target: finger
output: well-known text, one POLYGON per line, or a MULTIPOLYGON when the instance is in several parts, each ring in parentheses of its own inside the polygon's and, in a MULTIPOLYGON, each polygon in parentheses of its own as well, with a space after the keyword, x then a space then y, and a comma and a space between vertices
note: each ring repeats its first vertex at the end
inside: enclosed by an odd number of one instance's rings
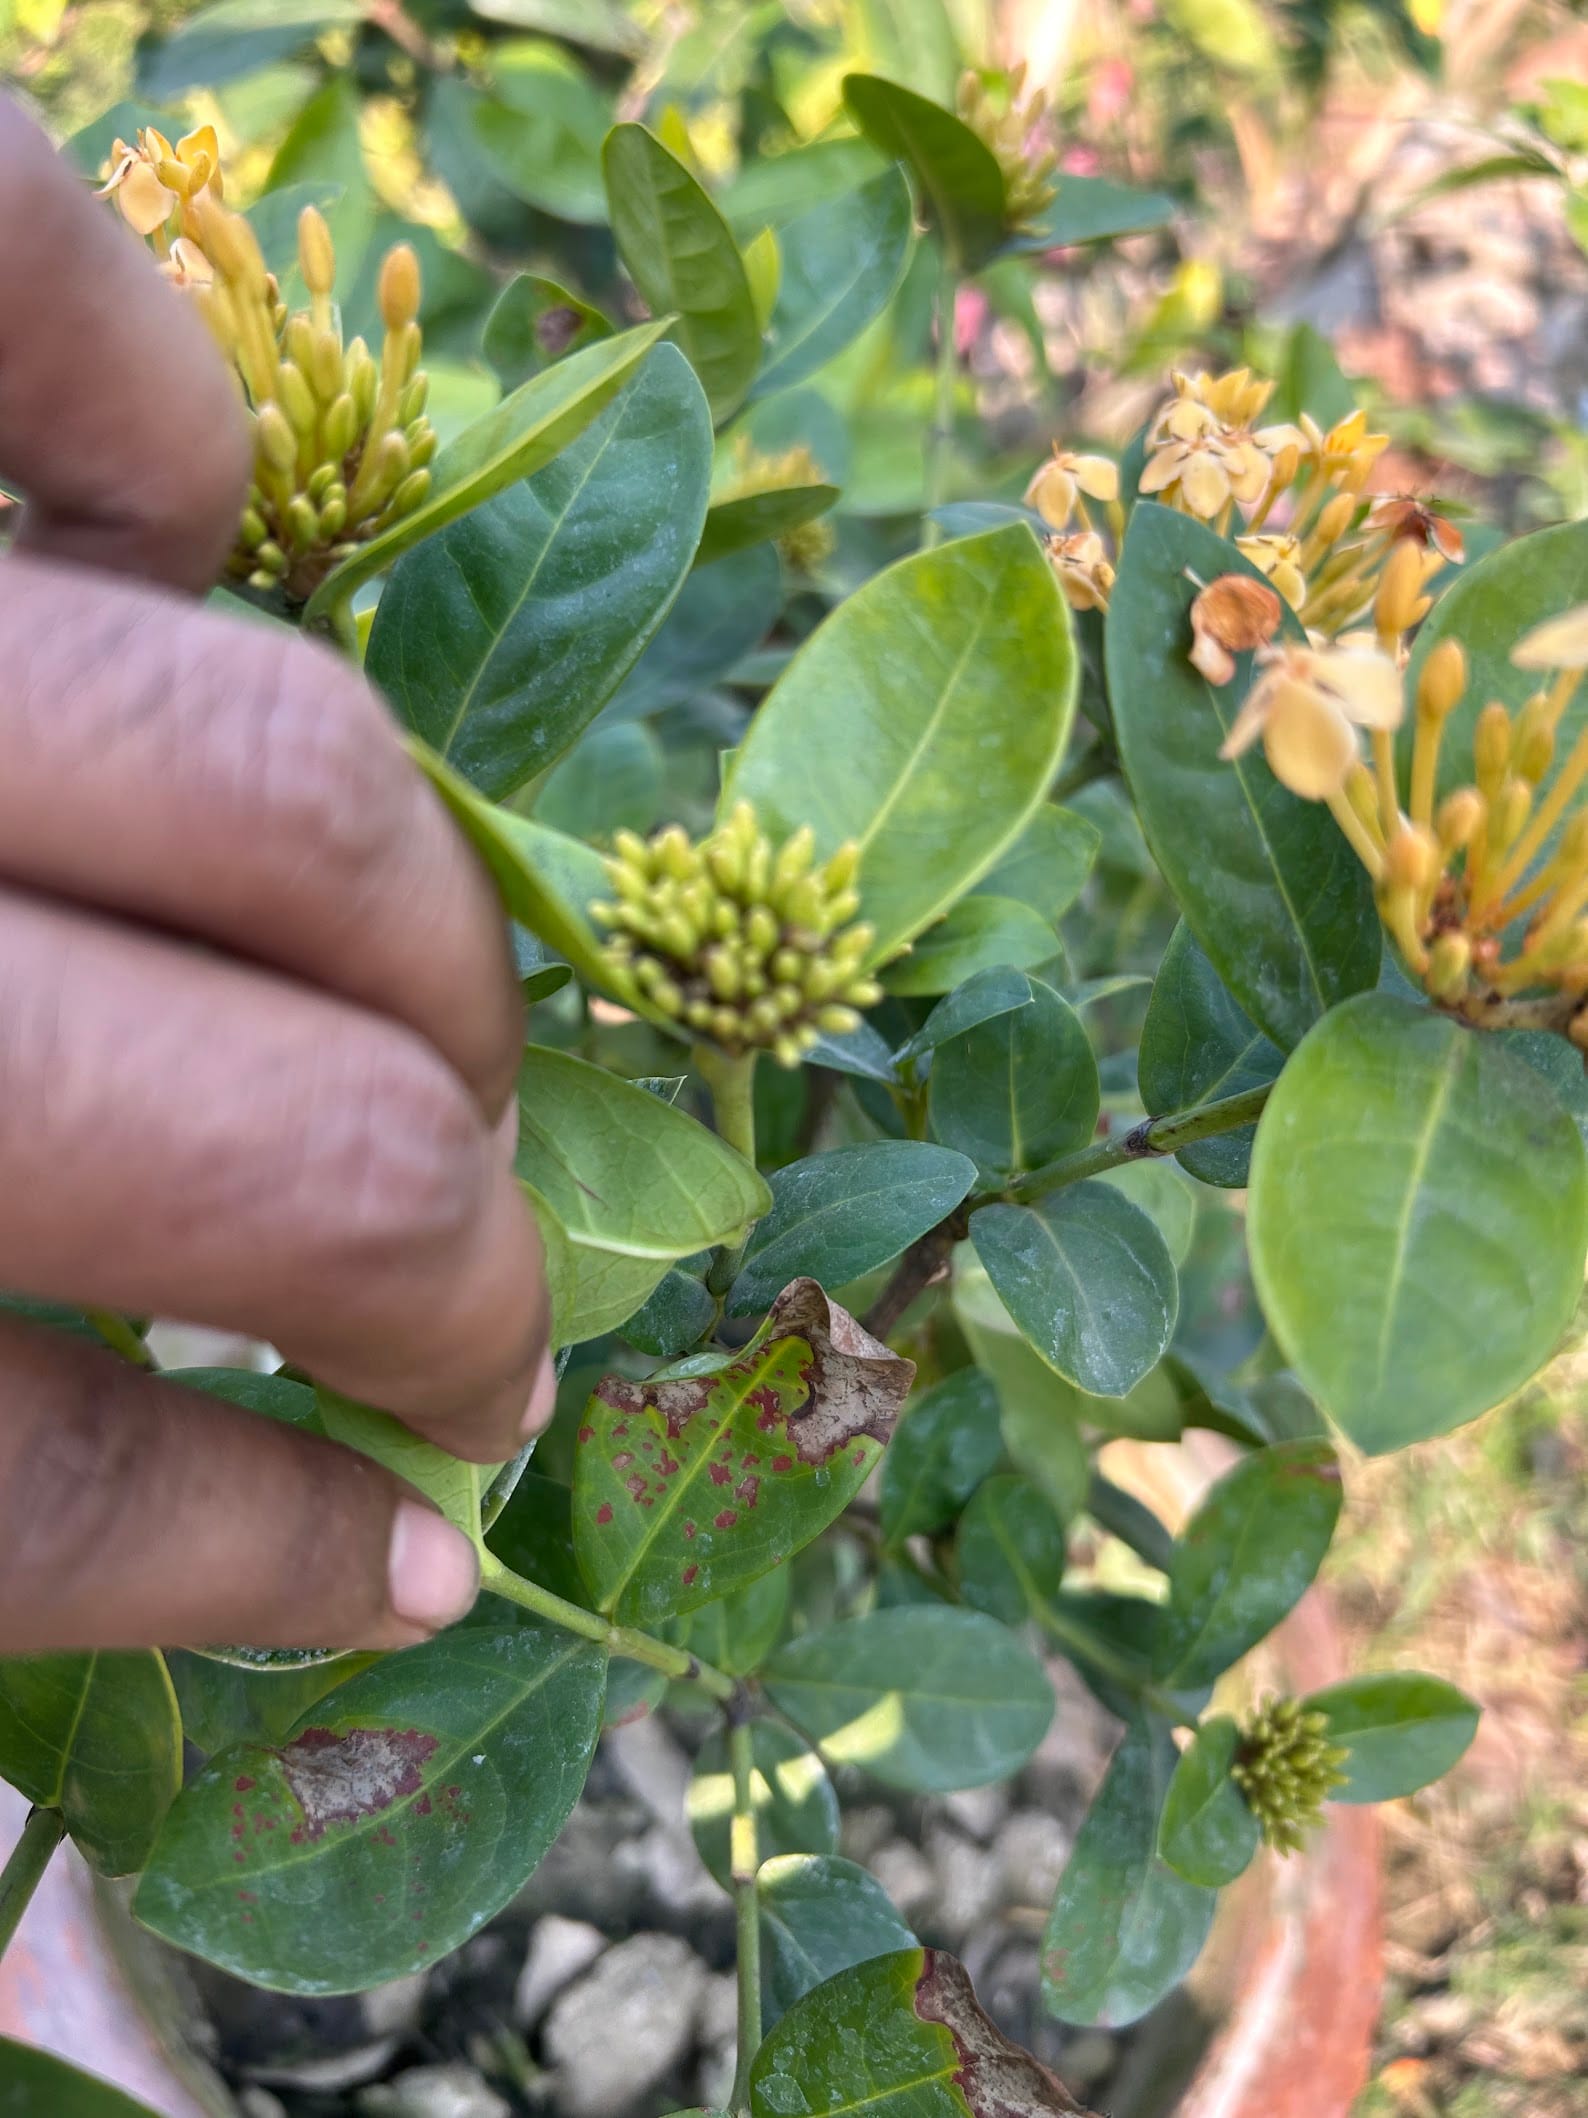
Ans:
POLYGON ((251 451, 241 402, 200 317, 157 272, 149 255, 16 107, 0 96, 0 195, 5 201, 5 238, 0 244, 0 474, 26 496, 22 545, 88 565, 200 590, 212 585, 236 531, 247 488, 251 451))
POLYGON ((0 892, 0 1286, 135 1313, 154 1313, 253 1333, 335 1388, 398 1413, 461 1455, 492 1462, 514 1454, 547 1338, 546 1302, 538 1233, 498 1142, 458 1077, 413 1033, 302 986, 82 914, 0 892))
POLYGON ((0 877, 196 935, 329 988, 417 1029, 460 1071, 492 1115, 509 1105, 522 1041, 522 1012, 504 920, 490 880, 403 751, 389 717, 354 669, 286 629, 242 623, 109 578, 88 593, 73 570, 13 557, 0 563, 0 746, 0 877))
POLYGON ((469 1541, 392 1475, 349 1451, 136 1371, 72 1340, 0 1317, 0 1653, 185 1644, 394 1647, 412 1644, 465 1614, 478 1589, 478 1566, 469 1541))

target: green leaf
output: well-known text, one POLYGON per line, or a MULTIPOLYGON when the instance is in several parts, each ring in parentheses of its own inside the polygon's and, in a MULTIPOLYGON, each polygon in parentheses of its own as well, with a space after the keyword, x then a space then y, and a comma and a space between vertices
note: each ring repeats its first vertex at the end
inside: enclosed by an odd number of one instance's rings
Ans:
MULTIPOLYGON (((750 1784, 760 1857, 764 1860, 790 1855, 829 1855, 837 1852, 841 1811, 821 1759, 795 1733, 772 1721, 758 1720, 752 1726, 750 1738, 754 1765, 750 1784)), ((735 1791, 723 1733, 713 1730, 699 1752, 687 1797, 688 1819, 703 1864, 725 1889, 731 1887, 731 1822, 735 1791)))
POLYGON ((1102 1397, 1125 1397, 1152 1368, 1167 1348, 1178 1314, 1178 1285, 1173 1261, 1156 1223, 1111 1186, 1089 1181, 1065 1187, 1032 1206, 995 1204, 979 1211, 972 1220, 972 1240, 996 1290, 1024 1337, 1053 1369, 1083 1390, 1102 1397))
POLYGON ((357 0, 216 0, 190 14, 175 32, 139 52, 137 73, 139 92, 158 102, 184 96, 194 88, 213 89, 291 56, 329 29, 345 28, 358 22, 362 12, 357 0))
POLYGON ((621 721, 590 726, 531 795, 535 820, 574 839, 608 842, 620 827, 648 835, 661 820, 667 801, 664 780, 666 758, 654 732, 645 724, 621 721))
POLYGON ((1055 2077, 1005 2037, 980 2009, 962 1965, 941 1951, 914 1949, 871 1959, 833 1977, 797 2002, 773 2029, 758 2052, 751 2076, 751 2118, 939 2118, 1075 2118, 1078 2107, 1055 2077))
POLYGON ((1015 899, 980 893, 967 896, 921 937, 912 950, 888 971, 885 982, 890 993, 906 997, 941 994, 985 969, 1004 967, 1031 969, 1052 959, 1058 945, 1052 925, 1030 906, 1015 899))
POLYGON ((1175 211, 1175 201, 1166 194, 1144 191, 1101 178, 1062 174, 1057 180, 1057 194, 1034 225, 1017 233, 1004 247, 1011 254, 1027 254, 1147 232, 1166 225, 1175 211))
POLYGON ((777 488, 718 502, 708 511, 693 562, 702 567, 756 544, 776 540, 830 510, 840 496, 840 488, 822 482, 777 488))
POLYGON ((933 1534, 952 1524, 982 1481, 996 1468, 1002 1455, 998 1393, 991 1377, 976 1367, 960 1369, 910 1402, 881 1468, 880 1519, 885 1541, 895 1545, 912 1536, 933 1534))
POLYGON ((718 425, 743 403, 761 360, 761 331, 744 262, 725 219, 696 178, 650 131, 634 122, 615 126, 603 145, 602 161, 612 228, 623 263, 654 316, 674 318, 670 330, 699 377, 718 425))
POLYGON ((462 1460, 425 1439, 391 1415, 317 1387, 315 1397, 322 1430, 328 1438, 369 1457, 426 1495, 446 1517, 479 1545, 481 1535, 480 1516, 483 1471, 480 1465, 462 1460))
POLYGON ((728 1595, 705 1604, 675 1624, 678 1640, 703 1662, 734 1676, 749 1676, 757 1670, 780 1637, 788 1614, 792 1573, 785 1563, 728 1595))
POLYGON ((1076 901, 1095 863, 1101 843, 1101 833, 1085 816, 1046 802, 1034 814, 1023 833, 976 887, 978 892, 1015 899, 1030 905, 1052 926, 1076 901))
MULTIPOLYGON (((1142 1029, 1138 1057, 1138 1082, 1146 1111, 1154 1116, 1239 1094, 1277 1079, 1284 1055, 1244 1014, 1183 922, 1175 928, 1157 974, 1142 1029)), ((1246 1185, 1256 1125, 1193 1144, 1177 1156, 1183 1167, 1203 1182, 1232 1188, 1246 1185)))
POLYGON ((908 168, 926 219, 939 232, 957 271, 972 274, 999 252, 1008 234, 1003 174, 994 155, 971 128, 942 106, 897 83, 872 74, 851 73, 843 81, 844 100, 852 120, 877 149, 908 168))
POLYGON ((758 1224, 726 1305, 729 1315, 741 1316, 763 1311, 794 1278, 808 1276, 837 1289, 890 1261, 958 1206, 975 1184, 976 1166, 963 1155, 920 1141, 875 1141, 832 1150, 786 1166, 770 1178, 772 1208, 758 1224))
POLYGON ((762 1329, 743 1352, 710 1373, 637 1382, 604 1377, 586 1407, 575 1465, 575 1541, 582 1569, 599 1608, 626 1622, 648 1623, 711 1601, 768 1571, 817 1535, 849 1503, 874 1467, 912 1380, 915 1367, 863 1332, 811 1279, 800 1279, 779 1295, 762 1329))
POLYGON ((908 558, 869 581, 818 628, 759 708, 731 766, 724 801, 751 800, 775 838, 811 823, 821 858, 850 838, 861 845, 863 916, 878 930, 872 960, 884 961, 939 916, 1013 845, 1042 800, 1069 731, 1076 671, 1067 611, 1045 558, 1030 531, 1019 525, 908 558), (1006 707, 1015 694, 1030 703, 1013 717, 1006 707))
POLYGON ((781 1647, 762 1673, 772 1702, 821 1747, 827 1760, 860 1768, 885 1784, 920 1793, 946 1792, 1010 1777, 1032 1755, 1051 1721, 1054 1697, 1040 1665, 1012 1633, 980 1612, 919 1605, 875 1611, 799 1637, 781 1647))
POLYGON ((762 2011, 764 2028, 768 2029, 799 2000, 829 1979, 857 1964, 915 1945, 915 1935, 893 1905, 882 1885, 857 1863, 831 1855, 795 1853, 766 1860, 757 1878, 762 1944, 762 2011))
POLYGON ((1251 657, 1242 657, 1236 679, 1227 687, 1212 687, 1190 663, 1190 607, 1201 581, 1254 571, 1232 545, 1195 520, 1158 504, 1140 503, 1133 509, 1106 624, 1108 683, 1120 749, 1142 828, 1190 929, 1245 1013, 1282 1048, 1289 1050, 1328 1007, 1375 984, 1380 958, 1380 926, 1368 877, 1324 804, 1303 801, 1278 784, 1257 749, 1227 763, 1217 755, 1251 680, 1251 657))
POLYGON ((1255 1451, 1216 1482, 1177 1537, 1169 1571, 1169 1599, 1156 1637, 1155 1673, 1169 1686, 1187 1689, 1212 1682, 1274 1629, 1310 1586, 1327 1551, 1340 1510, 1342 1492, 1339 1465, 1327 1441, 1306 1439, 1255 1451))
POLYGON ((685 359, 671 346, 657 346, 617 401, 545 467, 443 529, 400 560, 379 602, 366 656, 366 671, 382 688, 401 720, 485 796, 501 799, 547 768, 574 742, 626 676, 669 609, 689 569, 705 515, 711 465, 711 429, 704 397, 685 359))
POLYGON ((1119 2029, 1139 2019, 1184 1977, 1203 1947, 1217 1902, 1216 1893, 1184 1879, 1166 1865, 1157 1852, 1161 1811, 1178 1759, 1167 1729, 1140 1717, 1130 1722, 1079 1834, 1053 1904, 1043 1940, 1043 2000, 1048 2011, 1065 2022, 1119 2029))
POLYGON ((975 973, 936 1004, 922 1026, 893 1055, 894 1067, 910 1064, 991 1019, 1031 1005, 1034 995, 1033 981, 1022 972, 1006 967, 995 967, 975 973))
POLYGON ((600 1727, 606 1675, 605 1652, 487 1596, 468 1619, 432 1641, 383 1659, 327 1696, 280 1747, 239 1745, 215 1757, 173 1804, 133 1903, 136 1915, 158 1935, 259 1985, 304 1995, 350 1992, 414 1972, 460 1945, 513 1896, 561 1829, 583 1785, 600 1727))
POLYGON ((1099 1173, 1098 1181, 1111 1185, 1148 1215, 1158 1227, 1177 1269, 1184 1265, 1191 1250, 1195 1232, 1196 1204, 1191 1188, 1169 1160, 1145 1159, 1125 1163, 1099 1173))
POLYGON ((109 2083, 74 2068, 52 2054, 0 2036, 0 2118, 157 2118, 151 2107, 128 2096, 109 2083))
POLYGON ((1332 1792, 1331 1801, 1357 1804, 1383 1801, 1409 1795, 1447 1773, 1464 1754, 1476 1733, 1481 1711, 1471 1699, 1443 1679, 1417 1672, 1388 1672, 1354 1677, 1308 1696, 1305 1707, 1328 1715, 1330 1742, 1347 1748, 1346 1783, 1332 1792))
POLYGON ((1022 1477, 1003 1475, 989 1478, 973 1496, 959 1524, 956 1546, 960 1593, 966 1603, 1009 1626, 1020 1626, 1057 1591, 1065 1568, 1066 1546, 1063 1523, 1041 1491, 1022 1477))
POLYGON ((913 220, 909 190, 897 168, 890 168, 842 197, 817 203, 780 229, 781 279, 767 334, 766 357, 752 394, 759 398, 800 384, 838 355, 889 305, 903 275, 913 239, 913 220))
POLYGON ((855 0, 853 11, 864 57, 875 71, 926 96, 952 100, 962 63, 950 7, 945 0, 855 0))
POLYGON ((585 348, 530 379, 440 450, 432 466, 431 492, 416 509, 360 547, 325 578, 305 608, 307 623, 349 600, 355 591, 412 547, 515 482, 541 469, 582 433, 616 395, 666 328, 665 321, 646 324, 585 348))
POLYGON ((279 280, 285 280, 297 264, 298 220, 304 208, 312 205, 323 214, 329 213, 340 199, 341 187, 323 182, 303 182, 265 192, 246 213, 268 270, 276 274, 279 280))
POLYGON ((210 1652, 167 1650, 164 1656, 180 1709, 182 1737, 207 1756, 243 1739, 275 1743, 327 1692, 373 1660, 373 1655, 343 1655, 293 1668, 274 1666, 250 1669, 235 1661, 223 1661, 210 1652))
POLYGON ((181 1727, 176 1698, 163 1659, 152 1650, 114 1653, 62 1653, 0 1660, 0 1774, 36 1806, 61 1810, 73 1842, 96 1869, 110 1877, 136 1872, 145 1862, 165 1814, 181 1784, 181 1727))
POLYGON ((979 1366, 993 1378, 999 1398, 1004 1445, 1013 1464, 1036 1484, 1066 1523, 1082 1510, 1092 1470, 1075 1418, 1075 1406, 1099 1402, 1078 1394, 1042 1360, 1018 1332, 981 1265, 967 1246, 956 1266, 953 1288, 954 1313, 979 1366))
POLYGON ((939 1140, 971 1157, 980 1168, 1000 1174, 1032 1168, 1093 1139, 1101 1096, 1096 1062, 1080 1017, 1049 985, 1031 978, 1029 1004, 1000 1012, 944 1042, 933 1059, 929 1101, 931 1127, 939 1140))
POLYGON ((491 93, 472 95, 467 106, 470 130, 485 163, 500 184, 535 208, 571 223, 598 227, 607 218, 601 166, 602 143, 611 121, 610 106, 578 63, 551 43, 526 39, 495 46, 490 69, 491 93))
POLYGON ((612 335, 612 326, 605 316, 557 281, 526 273, 517 275, 504 286, 484 324, 481 350, 506 392, 511 392, 561 358, 612 335))
POLYGON ((1229 1772, 1239 1747, 1240 1731, 1234 1719, 1220 1714, 1200 1724, 1191 1743, 1181 1755, 1168 1788, 1160 1824, 1158 1847, 1162 1859, 1187 1881, 1216 1889, 1237 1879, 1257 1853, 1261 1837, 1258 1821, 1229 1772))
POLYGON ((1331 1014, 1294 1055, 1263 1114, 1254 1155, 1248 1231, 1253 1272, 1265 1317, 1305 1387, 1358 1446, 1374 1455, 1452 1428, 1488 1409, 1527 1380, 1550 1354, 1581 1293, 1588 1224, 1588 1162, 1577 1127, 1536 1072, 1491 1038, 1387 995, 1369 995, 1331 1014))
POLYGON ((532 1465, 519 1480, 505 1508, 490 1529, 487 1540, 490 1551, 511 1570, 577 1605, 586 1605, 587 1595, 574 1552, 571 1487, 536 1472, 532 1465))
POLYGON ((646 34, 619 0, 468 0, 471 11, 482 19, 563 39, 589 49, 628 58, 640 58, 648 48, 646 34))
POLYGON ((680 1267, 670 1268, 639 1309, 622 1322, 622 1334, 629 1343, 661 1360, 674 1360, 710 1333, 718 1314, 716 1302, 699 1277, 680 1267))

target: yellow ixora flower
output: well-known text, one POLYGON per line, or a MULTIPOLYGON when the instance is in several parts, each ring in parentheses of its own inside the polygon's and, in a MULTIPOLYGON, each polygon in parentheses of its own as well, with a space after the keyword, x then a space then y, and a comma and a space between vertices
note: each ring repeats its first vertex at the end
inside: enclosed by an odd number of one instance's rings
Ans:
POLYGON ((1308 413, 1303 412, 1297 421, 1260 429, 1255 437, 1259 445, 1274 456, 1291 447, 1297 450, 1301 467, 1308 467, 1328 483, 1346 492, 1360 492, 1381 452, 1388 446, 1389 435, 1368 433, 1366 412, 1355 410, 1326 430, 1308 413))
POLYGON ((1357 730, 1393 731, 1402 717, 1402 679, 1394 662, 1372 646, 1353 644, 1287 644, 1258 651, 1263 666, 1220 749, 1222 759, 1238 758, 1261 738, 1270 768, 1283 785, 1302 798, 1329 800, 1342 797, 1353 768, 1359 761, 1357 730))
MULTIPOLYGON (((174 146, 156 127, 142 129, 131 147, 118 137, 112 147, 110 177, 97 195, 114 197, 120 214, 140 236, 149 237, 165 227, 173 216, 205 195, 219 200, 223 194, 218 141, 214 126, 206 125, 180 138, 174 146)), ((183 234, 192 248, 195 231, 183 212, 183 234)))
POLYGON ((1293 610, 1301 611, 1307 596, 1307 580, 1303 560, 1301 539, 1287 532, 1267 532, 1235 538, 1237 548, 1265 577, 1293 610))
POLYGON ((1143 495, 1162 495, 1169 503, 1210 522, 1236 503, 1254 507, 1268 488, 1272 468, 1269 456, 1251 432, 1228 423, 1211 404, 1188 392, 1162 407, 1148 431, 1149 454, 1137 487, 1143 495))
POLYGON ((1119 477, 1117 465, 1108 458, 1065 450, 1055 443, 1051 457, 1037 468, 1024 493, 1025 504, 1036 511, 1053 531, 1065 531, 1078 511, 1084 524, 1090 527, 1084 501, 1090 499, 1112 506, 1119 499, 1119 477))

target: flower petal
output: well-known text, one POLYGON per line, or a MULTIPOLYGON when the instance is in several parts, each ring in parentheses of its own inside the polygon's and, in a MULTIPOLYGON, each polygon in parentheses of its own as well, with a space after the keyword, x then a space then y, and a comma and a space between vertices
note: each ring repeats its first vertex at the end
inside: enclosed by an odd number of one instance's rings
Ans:
POLYGON ((1375 650, 1338 647, 1316 655, 1314 665, 1317 682, 1337 702, 1338 708, 1349 720, 1363 727, 1382 729, 1398 728, 1403 714, 1403 682, 1399 671, 1389 657, 1375 650))
POLYGON ((1583 604, 1541 623, 1528 632, 1513 648, 1510 659, 1516 667, 1526 670, 1582 669, 1588 666, 1588 604, 1583 604))
POLYGON ((1230 481, 1222 465, 1204 450, 1189 454, 1181 473, 1181 491, 1191 512, 1207 520, 1217 515, 1231 496, 1230 481))
POLYGON ((1265 754, 1275 777, 1292 792, 1305 799, 1319 800, 1341 791, 1358 756, 1356 736, 1344 713, 1318 690, 1284 676, 1279 677, 1263 731, 1265 754))

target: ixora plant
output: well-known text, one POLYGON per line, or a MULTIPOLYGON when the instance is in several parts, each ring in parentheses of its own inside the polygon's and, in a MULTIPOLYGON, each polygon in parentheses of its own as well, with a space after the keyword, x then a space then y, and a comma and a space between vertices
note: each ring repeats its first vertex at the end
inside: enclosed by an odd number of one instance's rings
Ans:
MULTIPOLYGON (((623 331, 570 299, 548 361, 543 282, 509 284, 485 331, 508 394, 439 447, 427 419, 415 260, 399 248, 380 272, 381 347, 341 338, 330 232, 310 205, 281 256, 222 202, 213 136, 118 146, 107 189, 214 327, 254 416, 256 477, 227 576, 231 591, 360 655, 517 920, 535 1034, 522 1061, 520 1171, 545 1235, 565 1404, 531 1458, 486 1476, 296 1374, 203 1370, 176 1379, 377 1455, 478 1541, 485 1590, 471 1618, 427 1645, 381 1658, 248 1652, 52 1656, 0 1666, 0 1770, 38 1806, 0 1884, 1 1940, 63 1832, 106 1874, 136 1876, 135 1914, 158 1935, 270 1988, 324 1995, 407 1974, 455 1948, 513 1897, 576 1803, 605 1719, 662 1698, 713 1715, 690 1802, 702 1859, 737 1901, 740 2048, 734 2114, 1023 2118, 1078 2109, 1057 2081, 994 2030, 954 1961, 921 1947, 872 1878, 839 1856, 831 1766, 926 1795, 1012 1775, 1043 1740, 1055 1706, 1038 1648, 1067 1656, 1124 1727, 1053 1904, 1042 1956, 1046 2005, 1071 2024, 1132 2022, 1188 1971, 1225 1886, 1260 1854, 1304 1846, 1328 1804, 1403 1797, 1461 1756, 1477 1709, 1435 1675, 1380 1673, 1244 1708, 1228 1678, 1314 1580, 1342 1504, 1336 1436, 1372 1454, 1452 1429, 1525 1385, 1572 1321, 1588 1246, 1588 811, 1574 805, 1588 773, 1588 525, 1543 530, 1460 571, 1461 538, 1421 501, 1369 496, 1380 439, 1337 403, 1270 421, 1258 377, 1179 375, 1123 463, 1056 451, 1018 505, 934 500, 922 548, 883 570, 842 569, 809 530, 838 497, 801 454, 735 452, 734 415, 833 360, 887 305, 922 219, 941 259, 939 432, 955 400, 954 291, 997 259, 1152 225, 1166 203, 1026 166, 1003 100, 967 92, 959 116, 876 76, 849 79, 848 110, 884 163, 742 249, 686 159, 636 123, 611 132, 604 158, 611 229, 652 321, 623 331), (802 595, 730 693, 698 636, 714 572, 790 538, 802 595), (1194 1425, 1229 1437, 1233 1463, 1176 1537, 1096 1468, 1105 1440, 1171 1441, 1194 1425), (619 827, 625 765, 664 709, 674 820, 650 837, 619 827), (1144 1016, 1129 1014, 1120 874, 1166 913, 1144 1016), (1133 1551, 1130 1593, 1066 1569, 1103 1529, 1133 1551), (1262 1326, 1229 1327, 1248 1289, 1229 1195, 1239 1191, 1262 1326), (823 1551, 858 1522, 866 1567, 820 1578, 823 1551), (711 490, 716 429, 731 483, 711 490)), ((134 1359, 148 1356, 132 1324, 86 1319, 134 1359)))

